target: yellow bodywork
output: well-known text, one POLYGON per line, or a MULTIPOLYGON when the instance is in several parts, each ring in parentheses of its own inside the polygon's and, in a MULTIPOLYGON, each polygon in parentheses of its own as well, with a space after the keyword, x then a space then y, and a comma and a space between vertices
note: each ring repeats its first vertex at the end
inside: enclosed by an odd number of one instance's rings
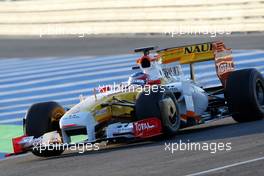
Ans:
POLYGON ((109 121, 112 118, 116 118, 114 117, 121 118, 132 118, 131 113, 132 115, 133 108, 131 107, 115 105, 109 106, 103 106, 103 104, 114 102, 115 102, 115 99, 121 100, 125 100, 131 102, 135 102, 137 98, 137 97, 140 92, 136 91, 131 91, 126 92, 120 92, 107 95, 99 99, 94 101, 95 102, 91 104, 86 106, 82 111, 90 111, 95 119, 95 121, 100 123, 105 121, 109 121))
POLYGON ((203 44, 187 45, 188 46, 170 48, 158 51, 158 53, 160 57, 161 62, 164 64, 173 63, 171 62, 179 61, 181 65, 182 64, 188 64, 196 62, 200 62, 204 61, 213 60, 214 58, 213 43, 201 43, 203 44))

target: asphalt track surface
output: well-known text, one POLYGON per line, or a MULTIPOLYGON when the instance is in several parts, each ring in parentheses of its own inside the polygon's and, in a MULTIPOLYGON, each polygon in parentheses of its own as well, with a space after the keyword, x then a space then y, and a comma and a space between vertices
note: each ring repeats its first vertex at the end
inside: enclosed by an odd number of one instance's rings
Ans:
POLYGON ((23 57, 27 58, 30 57, 63 56, 80 56, 89 55, 87 56, 96 55, 112 55, 133 53, 133 49, 137 47, 152 46, 158 46, 161 48, 170 47, 203 42, 214 41, 221 40, 225 42, 227 46, 236 49, 264 49, 263 41, 264 37, 264 33, 245 35, 243 34, 219 36, 215 37, 203 36, 198 36, 193 37, 189 36, 175 36, 154 35, 144 36, 145 35, 132 36, 134 35, 118 37, 120 36, 104 37, 99 36, 79 38, 76 36, 61 38, 42 37, 22 38, 0 38, 0 57, 23 57))
POLYGON ((246 123, 242 124, 237 124, 231 118, 182 131, 177 135, 171 139, 157 141, 151 142, 126 145, 119 147, 97 151, 88 151, 82 154, 75 152, 67 152, 60 157, 46 158, 39 158, 32 155, 21 156, 16 158, 10 158, 6 160, 0 161, 1 175, 7 176, 22 175, 34 176, 55 175, 61 176, 64 175, 109 175, 113 176, 120 175, 183 175, 195 174, 201 172, 206 171, 206 173, 200 175, 255 175, 263 176, 264 170, 263 150, 264 142, 264 128, 263 130, 264 121, 246 123), (180 140, 185 141, 202 143, 206 142, 210 144, 216 142, 231 143, 232 149, 229 151, 217 151, 214 155, 208 151, 174 151, 174 153, 165 149, 165 143, 180 143, 180 140), (209 171, 216 168, 220 170, 213 171, 209 171), (257 161, 250 162, 253 158, 257 161), (220 169, 225 166, 228 168, 220 169), (247 162, 241 164, 239 162, 247 162))
MULTIPOLYGON (((8 176, 19 175, 36 175, 40 176, 45 175, 147 175, 245 175, 264 175, 264 120, 261 121, 239 124, 235 122, 230 118, 228 118, 180 131, 176 136, 170 138, 119 146, 115 146, 109 149, 103 149, 99 151, 88 151, 82 154, 76 152, 68 151, 60 157, 46 158, 40 158, 36 157, 31 154, 17 157, 13 157, 0 161, 0 175, 8 176), (195 142, 202 144, 203 143, 231 143, 232 150, 228 151, 218 151, 214 154, 209 151, 192 151, 188 150, 182 151, 165 151, 165 143, 195 142)), ((143 40, 139 38, 134 39, 102 38, 93 38, 94 43, 89 50, 86 46, 74 52, 70 52, 70 44, 62 44, 66 41, 72 41, 68 39, 51 39, 58 42, 58 52, 54 49, 57 45, 53 42, 45 51, 36 49, 32 46, 40 47, 43 43, 39 39, 27 40, 22 39, 17 41, 17 43, 12 43, 15 39, 4 39, 0 41, 0 45, 7 47, 13 46, 16 52, 3 51, 3 57, 43 57, 47 56, 72 54, 72 56, 76 55, 92 55, 125 54, 122 49, 128 49, 140 46, 148 45, 154 41, 160 41, 160 45, 165 48, 168 44, 165 39, 156 39, 151 37, 143 40), (93 52, 93 47, 99 46, 103 47, 93 52), (32 48, 30 54, 23 50, 32 48), (116 49, 112 49, 114 45, 116 49)), ((237 49, 263 49, 263 36, 240 36, 230 37, 224 41, 230 44, 227 46, 237 49)), ((204 38, 194 39, 173 39, 181 44, 197 42, 206 40, 204 38)), ((77 47, 83 44, 77 44, 77 47)), ((84 43, 88 42, 88 38, 84 43)), ((2 51, 4 47, 0 47, 2 51)))

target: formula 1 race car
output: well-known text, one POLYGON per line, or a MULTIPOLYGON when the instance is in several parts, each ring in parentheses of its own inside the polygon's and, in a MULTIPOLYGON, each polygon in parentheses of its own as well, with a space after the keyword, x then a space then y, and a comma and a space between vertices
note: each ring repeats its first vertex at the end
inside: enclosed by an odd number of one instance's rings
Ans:
POLYGON ((93 144, 103 141, 112 141, 122 139, 132 140, 135 139, 145 139, 163 135, 175 135, 179 129, 208 122, 212 120, 232 116, 235 121, 240 122, 245 122, 264 119, 264 80, 262 75, 255 69, 235 70, 233 60, 231 54, 231 49, 226 48, 223 42, 210 42, 205 43, 169 48, 159 50, 155 47, 148 47, 135 49, 135 52, 142 52, 143 54, 136 62, 138 66, 132 67, 137 71, 129 77, 128 82, 110 86, 101 87, 95 90, 93 95, 81 99, 80 103, 66 111, 62 106, 55 102, 48 102, 33 104, 29 109, 24 120, 24 136, 13 139, 14 153, 16 154, 29 151, 38 156, 46 157, 60 155, 64 150, 60 148, 56 148, 49 150, 40 151, 36 146, 56 144, 71 144, 71 136, 84 134, 88 137, 85 142, 93 144), (216 69, 216 73, 222 85, 215 87, 203 88, 196 83, 193 64, 197 62, 209 61, 214 60, 216 69), (190 79, 185 77, 181 68, 181 64, 190 64, 190 79), (155 50, 155 55, 150 54, 151 50, 155 50))

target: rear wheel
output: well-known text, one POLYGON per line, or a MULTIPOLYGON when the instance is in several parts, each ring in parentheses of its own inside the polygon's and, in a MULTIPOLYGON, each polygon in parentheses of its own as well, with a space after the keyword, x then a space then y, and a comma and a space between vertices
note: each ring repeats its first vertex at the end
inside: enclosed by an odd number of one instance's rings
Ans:
POLYGON ((233 119, 238 122, 245 122, 263 119, 264 117, 264 80, 262 75, 255 69, 245 69, 243 70, 239 70, 232 72, 227 81, 225 92, 225 96, 227 101, 229 110, 232 114, 233 119))
MULTIPOLYGON (((48 132, 54 131, 58 131, 60 130, 59 125, 59 119, 64 115, 65 111, 58 103, 54 102, 46 102, 42 103, 38 103, 31 106, 28 111, 26 115, 25 125, 25 129, 26 135, 30 136, 34 136, 36 138, 41 136, 48 132)), ((58 147, 53 150, 48 150, 48 149, 40 151, 39 148, 34 147, 32 151, 33 154, 39 156, 45 157, 52 156, 60 155, 63 151, 62 149, 58 147)))
POLYGON ((164 89, 158 89, 160 90, 156 92, 150 91, 149 95, 142 92, 139 96, 136 102, 136 116, 137 120, 139 120, 151 117, 156 117, 160 119, 162 123, 164 132, 165 134, 170 135, 174 134, 178 131, 180 124, 180 120, 178 104, 174 95, 171 91, 164 89))

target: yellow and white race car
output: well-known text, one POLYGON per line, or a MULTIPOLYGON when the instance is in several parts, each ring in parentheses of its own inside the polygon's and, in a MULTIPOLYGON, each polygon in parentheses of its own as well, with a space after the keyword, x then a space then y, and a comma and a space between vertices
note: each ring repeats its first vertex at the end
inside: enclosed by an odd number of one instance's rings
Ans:
POLYGON ((51 150, 39 150, 42 145, 61 144, 71 144, 71 136, 83 134, 87 136, 86 142, 91 144, 103 141, 110 141, 122 139, 132 140, 133 139, 146 139, 163 134, 168 135, 176 134, 179 129, 207 122, 212 120, 232 116, 237 122, 243 122, 264 119, 264 80, 261 74, 255 69, 235 70, 233 60, 231 54, 231 49, 226 48, 223 42, 209 42, 205 43, 157 50, 156 47, 148 47, 135 49, 135 52, 141 52, 144 54, 136 61, 137 66, 132 69, 140 70, 130 76, 127 83, 122 83, 118 85, 106 86, 94 91, 94 95, 81 99, 80 103, 74 106, 67 111, 56 102, 48 102, 33 104, 29 109, 24 120, 25 135, 14 139, 13 138, 14 152, 16 154, 31 150, 35 155, 45 157, 59 155, 65 150, 61 148, 54 148, 51 150), (193 63, 206 61, 214 60, 217 74, 222 84, 221 86, 207 88, 203 89, 195 82, 194 68, 193 63), (181 64, 190 64, 190 72, 191 78, 187 79, 184 75, 181 69, 181 64), (152 50, 156 51, 156 56, 149 55, 152 50))

